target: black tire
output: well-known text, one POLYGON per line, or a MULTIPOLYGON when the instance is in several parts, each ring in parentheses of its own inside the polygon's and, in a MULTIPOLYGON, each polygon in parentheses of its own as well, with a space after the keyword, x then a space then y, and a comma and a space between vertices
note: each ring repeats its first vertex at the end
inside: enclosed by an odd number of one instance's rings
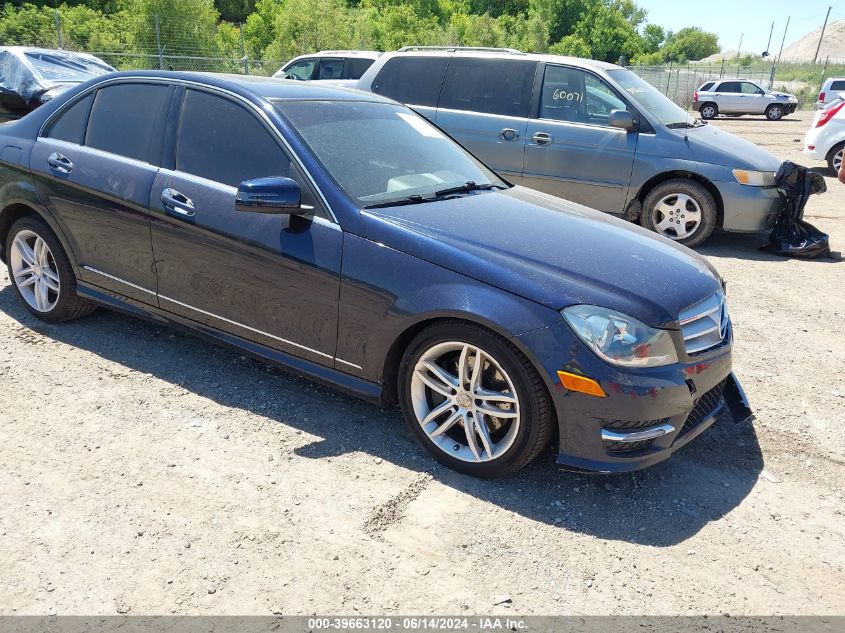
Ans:
POLYGON ((838 160, 841 163, 843 159, 843 153, 845 153, 845 143, 839 143, 830 150, 826 158, 830 170, 835 177, 838 172, 835 162, 838 160))
POLYGON ((43 321, 53 323, 75 319, 85 316, 94 311, 96 307, 80 298, 76 292, 76 279, 70 262, 60 242, 46 223, 37 216, 26 216, 15 222, 8 233, 5 251, 9 276, 18 298, 31 313, 43 321), (24 231, 32 232, 44 241, 49 249, 49 253, 59 279, 59 287, 54 306, 47 311, 41 311, 32 306, 22 293, 14 274, 12 251, 13 241, 24 231))
POLYGON ((704 186, 696 181, 689 179, 678 178, 663 182, 654 187, 645 197, 643 204, 643 210, 640 216, 640 222, 642 226, 688 247, 694 247, 705 241, 712 233, 717 223, 717 208, 714 198, 704 186), (701 218, 699 224, 691 234, 684 238, 679 239, 668 232, 660 230, 657 226, 656 208, 659 203, 674 194, 684 194, 693 199, 700 209, 701 218))
MULTIPOLYGON (((549 442, 554 417, 551 399, 537 370, 517 348, 505 339, 485 328, 459 320, 450 320, 436 323, 424 329, 411 341, 404 354, 398 372, 398 389, 400 404, 407 427, 420 444, 439 462, 459 472, 481 478, 495 478, 509 475, 523 468, 541 452, 549 442), (519 423, 511 445, 500 455, 488 461, 470 462, 451 456, 428 436, 418 420, 412 397, 412 381, 415 368, 423 354, 435 346, 450 342, 467 343, 483 350, 486 355, 492 357, 510 378, 518 399, 519 423)), ((455 425, 456 432, 464 427, 455 425)))
POLYGON ((784 107, 778 104, 772 104, 767 107, 765 113, 768 120, 775 121, 782 119, 785 115, 784 107))
POLYGON ((717 104, 710 102, 706 102, 700 106, 699 112, 702 119, 712 119, 718 116, 719 112, 717 104))

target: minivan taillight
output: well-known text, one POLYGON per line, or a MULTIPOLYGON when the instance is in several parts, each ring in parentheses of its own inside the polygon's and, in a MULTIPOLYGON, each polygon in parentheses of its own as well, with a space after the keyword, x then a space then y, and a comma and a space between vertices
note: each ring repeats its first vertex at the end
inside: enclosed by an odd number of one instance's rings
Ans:
POLYGON ((818 97, 818 101, 823 102, 824 102, 825 96, 825 92, 820 92, 818 97))
POLYGON ((698 93, 699 92, 695 91, 693 97, 693 103, 697 103, 698 101, 698 93))
POLYGON ((845 101, 843 101, 838 104, 828 108, 822 112, 820 117, 816 125, 817 128, 823 126, 835 116, 845 105, 845 101))

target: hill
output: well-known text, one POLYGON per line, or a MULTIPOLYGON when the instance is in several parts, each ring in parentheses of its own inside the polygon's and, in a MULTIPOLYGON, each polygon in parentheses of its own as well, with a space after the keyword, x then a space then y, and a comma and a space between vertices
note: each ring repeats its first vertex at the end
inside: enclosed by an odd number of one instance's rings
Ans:
MULTIPOLYGON (((845 62, 845 18, 828 24, 824 36, 817 61, 822 62, 829 56, 831 62, 845 62)), ((797 62, 811 62, 815 53, 822 27, 819 28, 805 35, 784 49, 782 59, 786 61, 797 62)))

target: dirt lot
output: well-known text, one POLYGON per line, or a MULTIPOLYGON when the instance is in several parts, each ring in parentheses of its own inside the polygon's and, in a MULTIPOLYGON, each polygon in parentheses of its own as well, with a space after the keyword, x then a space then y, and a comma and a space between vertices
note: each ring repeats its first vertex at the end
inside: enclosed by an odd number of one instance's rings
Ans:
MULTIPOLYGON (((4 267, 0 279, 0 614, 304 614, 308 613, 745 614, 845 614, 845 524, 842 483, 845 478, 845 262, 785 260, 759 253, 757 237, 715 236, 703 250, 727 279, 736 333, 735 366, 758 416, 754 425, 714 427, 667 462, 642 473, 615 477, 577 476, 557 470, 550 449, 518 477, 496 482, 475 481, 438 467, 410 440, 396 411, 383 411, 181 333, 104 311, 74 323, 51 327, 34 319, 16 302, 4 267)), ((803 162, 799 145, 811 115, 802 112, 781 123, 745 118, 715 123, 761 144, 783 158, 803 162)), ((828 177, 829 192, 810 201, 806 218, 830 234, 834 250, 845 250, 845 187, 828 177)))

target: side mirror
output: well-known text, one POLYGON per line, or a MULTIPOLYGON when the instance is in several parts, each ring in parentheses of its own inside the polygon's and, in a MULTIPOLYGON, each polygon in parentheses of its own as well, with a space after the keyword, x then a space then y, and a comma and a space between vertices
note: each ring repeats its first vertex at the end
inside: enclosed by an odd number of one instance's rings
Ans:
POLYGON ((629 111, 620 109, 615 109, 610 112, 608 124, 612 127, 623 129, 627 131, 633 131, 636 126, 632 115, 629 111))
POLYGON ((301 204, 301 190, 299 184, 290 178, 282 177, 264 177, 245 181, 240 184, 237 191, 235 202, 236 211, 259 213, 303 215, 309 213, 310 209, 303 208, 301 204))

